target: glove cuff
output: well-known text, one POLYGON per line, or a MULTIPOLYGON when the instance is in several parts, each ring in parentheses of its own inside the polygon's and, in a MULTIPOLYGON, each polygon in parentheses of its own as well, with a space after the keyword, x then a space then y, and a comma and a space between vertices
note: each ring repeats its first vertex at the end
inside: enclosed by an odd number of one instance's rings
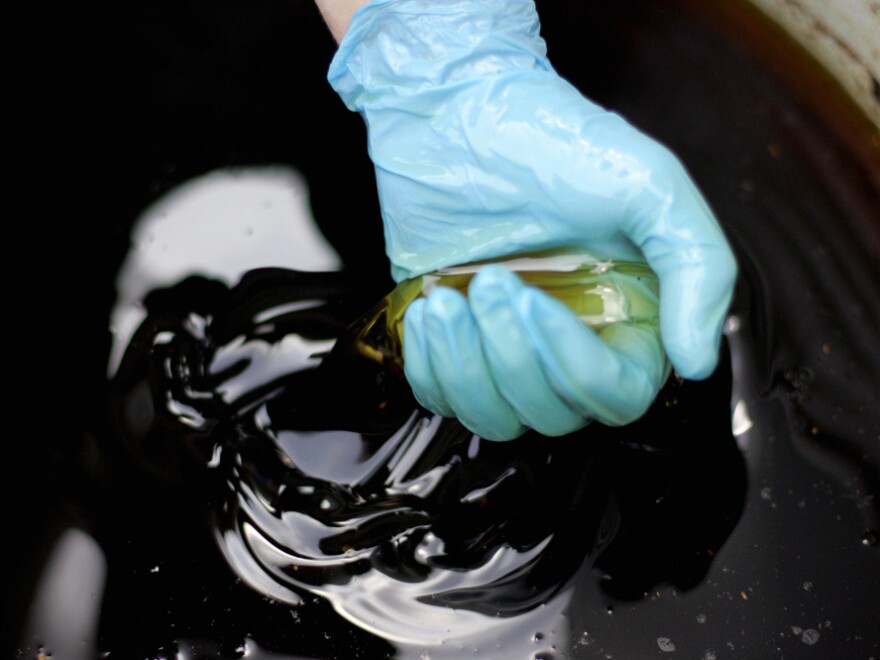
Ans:
POLYGON ((461 84, 514 71, 552 69, 546 57, 546 45, 539 33, 540 26, 533 0, 375 0, 356 12, 330 66, 327 78, 349 109, 363 113, 371 107, 388 107, 426 90, 461 84))

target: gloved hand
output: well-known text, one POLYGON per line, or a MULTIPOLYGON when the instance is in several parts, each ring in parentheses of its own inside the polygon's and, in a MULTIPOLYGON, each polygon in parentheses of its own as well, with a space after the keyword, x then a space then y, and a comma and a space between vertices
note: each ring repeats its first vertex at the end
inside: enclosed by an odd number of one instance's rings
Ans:
MULTIPOLYGON (((678 160, 668 150, 585 98, 550 67, 532 0, 376 0, 357 11, 332 63, 328 79, 348 106, 366 119, 393 275, 397 281, 452 265, 558 246, 579 246, 597 257, 628 261, 646 260, 661 280, 661 341, 675 369, 686 378, 706 378, 715 367, 723 320, 731 298, 737 267, 712 213, 678 160)), ((529 427, 548 435, 566 434, 593 420, 622 425, 643 414, 667 377, 657 339, 636 329, 610 326, 599 339, 563 305, 495 266, 480 273, 470 285, 468 300, 444 287, 410 306, 404 323, 404 370, 418 400, 433 412, 456 416, 469 428, 487 439, 512 439, 529 427)))

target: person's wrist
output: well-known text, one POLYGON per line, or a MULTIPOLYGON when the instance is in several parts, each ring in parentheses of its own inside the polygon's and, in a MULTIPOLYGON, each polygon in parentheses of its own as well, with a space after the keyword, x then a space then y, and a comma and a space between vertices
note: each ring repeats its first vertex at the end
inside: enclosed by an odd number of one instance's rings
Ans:
POLYGON ((333 36, 337 43, 339 44, 347 31, 351 19, 358 9, 367 4, 371 0, 315 0, 316 4, 333 36))

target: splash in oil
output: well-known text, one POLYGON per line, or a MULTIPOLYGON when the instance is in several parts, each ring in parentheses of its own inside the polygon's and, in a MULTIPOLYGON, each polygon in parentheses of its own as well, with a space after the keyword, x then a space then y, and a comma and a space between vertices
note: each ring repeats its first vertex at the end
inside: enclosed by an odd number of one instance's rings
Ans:
MULTIPOLYGON (((537 650, 569 647, 574 639, 565 612, 584 577, 602 565, 602 580, 591 581, 590 600, 636 597, 658 582, 672 581, 684 588, 697 583, 712 559, 702 549, 720 546, 735 516, 714 524, 702 512, 703 524, 669 541, 669 553, 656 553, 636 571, 617 571, 617 565, 668 515, 681 516, 678 488, 692 489, 693 479, 676 485, 662 476, 683 469, 702 482, 707 457, 740 485, 742 464, 731 439, 695 450, 701 425, 684 430, 677 406, 660 406, 641 423, 623 429, 594 429, 557 440, 533 435, 511 443, 484 442, 453 420, 436 417, 417 407, 399 371, 351 350, 330 350, 343 328, 345 286, 338 275, 266 269, 250 273, 234 288, 197 277, 147 297, 147 316, 122 360, 114 385, 118 427, 144 457, 159 435, 186 448, 211 472, 211 524, 217 544, 234 572, 256 591, 293 610, 311 607, 315 597, 326 600, 340 617, 408 653, 429 648, 432 657, 460 657, 464 646, 514 653, 535 649, 535 630, 546 631, 537 650), (129 415, 144 388, 151 392, 152 419, 129 415)), ((663 396, 672 401, 683 386, 673 383, 663 396)), ((722 385, 716 400, 722 411, 728 397, 722 385)), ((725 496, 736 510, 739 497, 725 496)))

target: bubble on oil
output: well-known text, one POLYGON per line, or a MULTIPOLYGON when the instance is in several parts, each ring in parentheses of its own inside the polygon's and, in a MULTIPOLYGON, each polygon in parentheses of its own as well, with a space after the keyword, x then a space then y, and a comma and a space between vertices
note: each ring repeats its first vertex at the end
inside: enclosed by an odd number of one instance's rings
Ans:
POLYGON ((666 637, 658 637, 656 641, 658 646, 661 651, 666 652, 675 652, 676 647, 670 638, 666 637))
POLYGON ((588 646, 593 645, 594 641, 588 632, 584 630, 579 636, 576 643, 580 646, 588 646))
POLYGON ((800 638, 803 643, 807 645, 814 645, 819 641, 820 637, 820 633, 815 629, 810 628, 802 631, 800 638))

